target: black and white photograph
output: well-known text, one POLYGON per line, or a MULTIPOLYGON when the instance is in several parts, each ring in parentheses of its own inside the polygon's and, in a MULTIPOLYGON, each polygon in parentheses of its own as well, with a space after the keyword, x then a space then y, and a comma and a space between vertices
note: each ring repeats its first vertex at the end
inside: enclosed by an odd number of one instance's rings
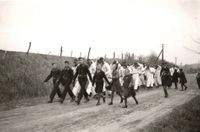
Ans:
POLYGON ((200 0, 0 0, 0 132, 200 132, 200 0))

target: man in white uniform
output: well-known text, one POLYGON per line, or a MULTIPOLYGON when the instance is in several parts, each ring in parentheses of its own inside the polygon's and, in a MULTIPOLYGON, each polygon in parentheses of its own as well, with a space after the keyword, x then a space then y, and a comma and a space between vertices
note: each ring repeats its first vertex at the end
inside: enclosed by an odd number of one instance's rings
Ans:
MULTIPOLYGON (((74 86, 72 91, 75 96, 77 97, 78 94, 80 90, 80 85, 77 80, 76 78, 75 86, 74 86)), ((73 73, 75 74, 76 72, 76 68, 77 68, 79 64, 78 65, 78 60, 76 59, 74 59, 74 66, 72 66, 73 73)))
MULTIPOLYGON (((102 70, 105 74, 109 81, 109 83, 112 79, 110 78, 112 78, 111 69, 110 65, 106 62, 105 61, 102 57, 98 60, 97 64, 98 63, 102 64, 102 70)), ((103 89, 104 92, 106 92, 106 88, 108 85, 106 81, 105 81, 103 89)), ((108 92, 107 90, 108 94, 109 94, 112 92, 108 90, 108 92)))
POLYGON ((137 69, 139 65, 136 63, 135 64, 131 66, 131 70, 132 68, 131 73, 133 77, 134 85, 134 89, 137 90, 138 90, 140 82, 139 73, 139 69, 137 69))
POLYGON ((154 80, 154 76, 153 69, 148 66, 147 67, 145 73, 147 80, 146 87, 149 88, 153 88, 154 80))
MULTIPOLYGON (((93 79, 93 77, 96 71, 96 62, 89 60, 88 61, 89 70, 90 72, 93 79)), ((92 96, 90 95, 95 95, 96 93, 94 87, 93 88, 92 83, 93 82, 89 81, 89 76, 88 79, 89 82, 88 83, 87 90, 86 90, 89 95, 92 96)))
POLYGON ((162 70, 161 66, 157 65, 156 67, 155 76, 154 75, 155 79, 155 86, 157 87, 161 86, 162 82, 161 84, 161 78, 160 73, 161 75, 161 68, 162 70))

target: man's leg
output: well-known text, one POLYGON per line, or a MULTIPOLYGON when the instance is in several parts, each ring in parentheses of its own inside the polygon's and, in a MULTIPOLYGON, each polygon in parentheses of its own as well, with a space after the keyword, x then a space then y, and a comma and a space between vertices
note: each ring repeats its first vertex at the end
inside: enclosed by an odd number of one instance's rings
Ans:
POLYGON ((138 100, 136 98, 134 94, 133 96, 132 96, 136 103, 137 104, 138 104, 138 100))
POLYGON ((197 81, 199 89, 200 89, 200 79, 197 79, 197 81))
POLYGON ((55 87, 57 87, 56 90, 56 92, 59 98, 62 98, 62 94, 60 90, 58 85, 55 87))
POLYGON ((114 91, 112 91, 111 96, 111 102, 108 104, 111 105, 113 104, 114 92, 114 91))
POLYGON ((174 82, 175 86, 175 89, 178 89, 177 84, 177 82, 174 82))
POLYGON ((168 97, 168 94, 166 86, 163 86, 164 93, 166 98, 168 97))
POLYGON ((52 103, 53 100, 57 92, 57 88, 58 88, 56 83, 54 81, 53 84, 53 88, 50 94, 50 101, 49 99, 48 103, 52 103))
POLYGON ((81 87, 80 91, 78 95, 78 99, 77 104, 79 104, 81 100, 83 95, 86 91, 85 87, 86 83, 85 79, 80 79, 78 80, 81 87), (84 91, 85 91, 85 92, 84 93, 84 91))
POLYGON ((127 104, 127 97, 125 97, 124 99, 125 105, 121 108, 127 108, 128 107, 127 104))

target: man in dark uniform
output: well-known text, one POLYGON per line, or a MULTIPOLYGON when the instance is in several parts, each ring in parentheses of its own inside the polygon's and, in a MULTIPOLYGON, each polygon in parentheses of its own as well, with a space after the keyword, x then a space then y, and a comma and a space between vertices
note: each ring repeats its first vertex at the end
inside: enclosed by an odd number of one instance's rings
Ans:
POLYGON ((57 94, 61 99, 61 92, 59 88, 59 83, 61 72, 57 66, 57 64, 56 63, 52 63, 52 69, 50 73, 44 81, 44 82, 48 82, 49 79, 53 78, 53 88, 50 94, 50 101, 49 99, 48 103, 52 103, 53 100, 56 93, 57 93, 57 94))
POLYGON ((87 75, 88 75, 91 82, 92 82, 92 78, 87 65, 85 64, 84 63, 83 57, 82 59, 80 56, 79 61, 80 65, 77 67, 75 75, 73 81, 73 85, 75 85, 75 81, 78 76, 78 80, 81 87, 80 91, 78 95, 78 100, 76 101, 78 105, 79 105, 83 95, 84 95, 87 103, 89 100, 88 95, 86 91, 86 86, 88 79, 87 80, 87 75))
POLYGON ((61 80, 60 80, 64 87, 63 93, 62 94, 60 103, 61 102, 62 104, 66 96, 67 92, 68 92, 70 97, 71 97, 71 101, 72 103, 75 99, 75 97, 70 87, 71 84, 74 76, 73 73, 73 71, 69 65, 69 62, 67 61, 65 61, 65 66, 63 70, 61 72, 61 80))
POLYGON ((161 73, 161 79, 164 92, 165 96, 166 99, 168 97, 167 86, 168 88, 171 83, 171 78, 169 68, 167 67, 167 63, 164 63, 163 67, 162 67, 161 71, 160 75, 161 73))

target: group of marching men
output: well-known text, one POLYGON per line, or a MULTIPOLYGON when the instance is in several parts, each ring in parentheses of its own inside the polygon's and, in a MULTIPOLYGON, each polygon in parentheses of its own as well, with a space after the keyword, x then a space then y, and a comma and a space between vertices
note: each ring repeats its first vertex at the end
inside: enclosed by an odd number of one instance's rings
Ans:
POLYGON ((47 103, 52 103, 55 95, 57 94, 60 99, 61 104, 65 99, 67 92, 71 98, 71 102, 75 101, 79 105, 81 100, 84 95, 85 99, 85 102, 88 102, 90 97, 93 95, 97 100, 97 104, 95 105, 100 105, 101 98, 105 103, 106 95, 109 95, 111 98, 109 105, 112 105, 114 96, 115 93, 120 96, 120 103, 126 103, 122 108, 127 108, 127 98, 132 97, 135 101, 137 105, 138 103, 136 96, 136 92, 140 87, 153 88, 154 86, 158 87, 162 85, 164 90, 165 97, 168 97, 167 87, 171 87, 173 81, 175 84, 175 88, 177 88, 178 79, 180 81, 183 91, 183 87, 187 88, 185 84, 187 81, 184 72, 175 67, 169 68, 166 62, 162 67, 158 65, 154 68, 144 64, 136 63, 129 65, 125 63, 121 64, 117 61, 115 61, 111 64, 107 63, 104 58, 100 58, 95 62, 91 60, 88 60, 85 62, 84 58, 79 58, 74 60, 73 66, 70 66, 69 61, 65 61, 65 66, 61 71, 58 67, 56 63, 52 63, 52 69, 50 73, 44 81, 46 82, 53 77, 53 88, 50 94, 50 99, 47 103), (62 93, 59 87, 60 85, 64 86, 64 91, 63 89, 62 93))

